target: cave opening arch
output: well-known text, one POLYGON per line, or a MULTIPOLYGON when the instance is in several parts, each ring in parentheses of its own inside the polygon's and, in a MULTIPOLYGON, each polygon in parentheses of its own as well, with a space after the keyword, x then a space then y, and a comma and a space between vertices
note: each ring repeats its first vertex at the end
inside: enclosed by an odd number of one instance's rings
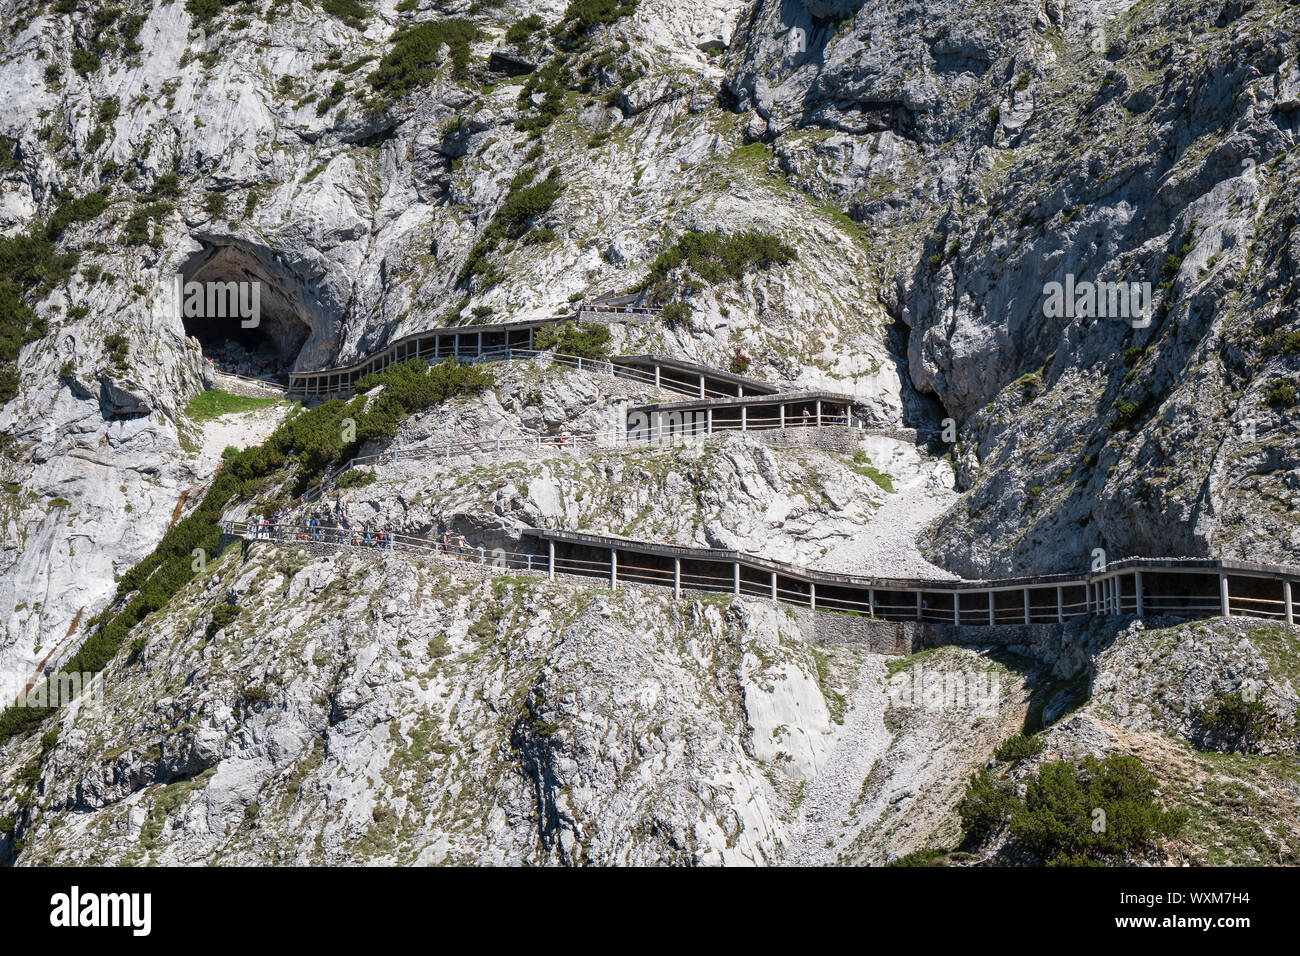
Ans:
POLYGON ((175 305, 185 335, 194 342, 216 370, 286 384, 288 372, 296 368, 313 333, 315 312, 306 282, 279 260, 272 250, 231 239, 227 240, 199 240, 200 248, 186 258, 173 280, 175 305))

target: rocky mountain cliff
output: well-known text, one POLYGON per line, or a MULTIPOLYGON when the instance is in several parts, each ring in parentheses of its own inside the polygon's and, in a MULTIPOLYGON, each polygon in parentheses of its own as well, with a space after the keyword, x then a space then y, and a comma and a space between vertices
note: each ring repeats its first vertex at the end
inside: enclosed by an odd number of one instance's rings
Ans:
MULTIPOLYGON (((126 575, 205 495, 220 442, 256 445, 290 409, 220 432, 190 405, 211 384, 210 330, 185 322, 174 305, 174 280, 257 281, 265 291, 258 345, 287 370, 338 366, 426 327, 557 316, 582 299, 644 287, 681 307, 659 321, 613 326, 613 351, 663 353, 791 386, 852 392, 883 428, 916 428, 920 444, 881 437, 854 454, 770 446, 737 434, 709 444, 550 460, 507 455, 379 464, 369 480, 296 514, 384 522, 413 535, 450 529, 492 548, 540 525, 734 549, 843 571, 971 577, 1083 569, 1094 554, 1297 560, 1296 372, 1299 363, 1300 6, 1293 0, 811 0, 312 2, 2 0, 0 143, 0 398, 0 685, 11 698, 48 658, 76 647, 126 575), (765 238, 791 254, 707 276, 663 258, 693 234, 765 238), (1150 306, 1139 320, 1045 309, 1049 283, 1150 283, 1150 306)), ((351 558, 317 561, 260 547, 245 557, 229 553, 138 629, 103 677, 113 708, 63 718, 56 744, 14 739, 3 752, 9 859, 131 861, 663 862, 881 861, 946 842, 965 780, 1023 720, 1047 663, 1007 674, 1008 695, 971 727, 963 710, 892 726, 881 659, 804 647, 797 624, 760 602, 678 604, 633 592, 615 596, 351 558), (206 633, 213 606, 234 601, 245 625, 206 633), (36 796, 12 781, 36 766, 36 796), (314 848, 294 829, 312 817, 314 848)), ((665 397, 580 372, 509 368, 489 392, 415 416, 367 451, 605 427, 614 402, 665 397)), ((950 650, 943 667, 1007 670, 974 652, 950 650)))

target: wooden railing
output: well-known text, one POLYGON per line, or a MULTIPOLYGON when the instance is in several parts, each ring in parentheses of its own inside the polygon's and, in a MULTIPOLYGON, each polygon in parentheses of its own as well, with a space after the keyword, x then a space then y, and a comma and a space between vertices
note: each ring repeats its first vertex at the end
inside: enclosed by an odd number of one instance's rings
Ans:
POLYGON ((685 590, 758 597, 821 611, 854 614, 887 621, 910 621, 961 626, 1055 624, 1083 616, 1146 616, 1203 617, 1235 615, 1268 618, 1293 623, 1292 588, 1300 568, 1195 559, 1123 559, 1095 572, 976 581, 906 578, 867 578, 810 569, 729 550, 688 548, 597 535, 529 530, 524 533, 546 546, 545 552, 508 550, 358 527, 283 525, 231 521, 223 524, 224 534, 246 540, 423 555, 441 561, 475 564, 494 569, 601 578, 616 589, 621 582, 669 588, 679 597, 685 590), (1206 575, 1219 578, 1218 594, 1162 594, 1143 584, 1143 574, 1206 575), (1231 582, 1271 580, 1281 589, 1279 599, 1232 593, 1231 582), (559 551, 556 546, 609 550, 606 559, 559 551))

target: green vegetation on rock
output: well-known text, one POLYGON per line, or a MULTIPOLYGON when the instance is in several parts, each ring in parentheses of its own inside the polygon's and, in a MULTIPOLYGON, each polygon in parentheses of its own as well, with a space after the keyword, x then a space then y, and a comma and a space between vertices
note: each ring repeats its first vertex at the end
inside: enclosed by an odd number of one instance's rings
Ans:
POLYGON ((383 56, 378 67, 368 76, 368 82, 380 97, 389 100, 397 99, 416 87, 429 83, 434 77, 439 52, 443 46, 447 47, 454 72, 464 74, 468 66, 471 43, 483 38, 483 32, 469 20, 454 18, 446 20, 418 24, 404 28, 394 35, 389 52, 383 56))
POLYGON ((608 358, 607 347, 610 337, 609 328, 603 325, 578 324, 573 322, 568 322, 538 329, 535 333, 534 344, 537 349, 543 351, 553 349, 561 354, 593 359, 608 358))
POLYGON ((1126 754, 1111 754, 1102 759, 1087 754, 1077 765, 1063 760, 1045 763, 1026 781, 1023 799, 985 770, 973 776, 956 810, 962 822, 965 846, 974 849, 984 845, 1005 828, 1008 834, 1005 853, 1026 853, 1050 865, 1119 865, 1146 858, 1159 849, 1161 839, 1176 836, 1187 821, 1186 811, 1165 811, 1156 801, 1156 779, 1137 758, 1126 754))
POLYGON ((669 275, 678 269, 693 275, 706 284, 715 285, 730 280, 739 280, 750 269, 762 270, 794 261, 798 257, 796 250, 775 236, 755 230, 748 230, 731 235, 717 233, 687 232, 670 248, 661 252, 652 265, 647 286, 656 298, 665 301, 675 297, 676 290, 669 275))
POLYGON ((0 238, 0 403, 7 401, 17 393, 18 379, 16 364, 20 347, 43 338, 47 331, 47 322, 37 314, 33 306, 52 292, 55 287, 71 278, 80 257, 74 252, 60 252, 55 244, 72 223, 95 220, 107 207, 107 196, 100 191, 76 198, 62 200, 46 224, 37 223, 26 233, 0 238))
POLYGON ((195 396, 187 405, 185 413, 191 420, 198 422, 210 421, 226 415, 242 413, 276 404, 280 400, 273 398, 260 398, 236 395, 221 389, 210 389, 195 396))
MULTIPOLYGON (((161 608, 205 566, 195 555, 211 558, 219 554, 220 516, 233 499, 251 497, 267 489, 273 480, 294 480, 295 493, 300 493, 320 478, 326 468, 352 459, 365 441, 384 441, 394 435, 399 420, 459 395, 476 393, 492 385, 495 377, 484 369, 448 361, 432 367, 416 359, 359 379, 359 394, 383 385, 383 391, 371 401, 362 393, 349 402, 331 400, 286 420, 263 444, 245 449, 225 462, 199 506, 169 530, 154 551, 121 578, 113 603, 88 623, 89 636, 62 669, 67 672, 98 673, 122 647, 132 628, 161 608), (344 427, 347 418, 355 425, 355 438, 344 441, 353 429, 344 427)), ((30 730, 56 709, 52 707, 10 707, 0 713, 0 741, 30 730)))
POLYGON ((549 210, 564 188, 557 168, 552 169, 546 178, 530 186, 532 175, 526 172, 515 178, 505 199, 481 237, 471 249, 468 257, 458 276, 458 282, 465 282, 478 275, 482 286, 492 285, 502 277, 500 271, 486 260, 505 238, 517 238, 525 232, 532 220, 549 210))

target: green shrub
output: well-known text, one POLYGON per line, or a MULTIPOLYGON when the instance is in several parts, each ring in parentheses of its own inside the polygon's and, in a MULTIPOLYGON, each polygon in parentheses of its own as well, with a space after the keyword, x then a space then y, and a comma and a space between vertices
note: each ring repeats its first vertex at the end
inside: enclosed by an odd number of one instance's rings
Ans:
POLYGON ((595 26, 611 24, 635 11, 636 4, 635 0, 570 0, 563 17, 563 23, 568 25, 567 33, 572 39, 585 33, 595 26))
POLYGON ((982 770, 970 779, 965 792, 957 806, 957 813, 961 820, 965 846, 974 849, 984 845, 1005 825, 1016 803, 1015 796, 1003 789, 988 771, 982 770))
POLYGON ((914 851, 892 861, 886 865, 892 867, 926 867, 938 865, 949 857, 949 851, 942 849, 932 848, 914 851))
POLYGON ((454 71, 458 74, 464 74, 468 65, 471 42, 484 38, 482 31, 469 20, 455 18, 441 21, 419 24, 402 29, 393 37, 391 49, 381 60, 379 66, 368 76, 368 82, 377 93, 390 99, 398 98, 417 86, 424 85, 432 80, 439 50, 444 44, 448 47, 454 71))
POLYGON ((197 25, 206 23, 221 13, 224 8, 236 5, 243 0, 186 0, 185 8, 197 25))
POLYGON ((211 621, 206 630, 206 637, 210 639, 218 632, 232 624, 239 617, 240 610, 237 606, 223 602, 213 608, 211 621))
POLYGON ((321 9, 328 14, 335 17, 354 29, 360 30, 364 29, 365 23, 371 13, 370 9, 356 0, 322 0, 321 9))
POLYGON ((1141 347, 1132 347, 1126 349, 1124 353, 1124 363, 1126 367, 1132 369, 1141 362, 1149 350, 1149 347, 1145 348, 1141 347))
POLYGON ((368 486, 376 480, 376 474, 372 471, 367 471, 355 468, 350 468, 338 476, 334 483, 336 487, 342 489, 368 486))
POLYGON ((217 219, 221 219, 225 217, 227 202, 225 193, 217 191, 209 191, 206 197, 204 207, 207 214, 211 217, 217 219))
POLYGON ((141 245, 150 242, 150 224, 163 218, 172 211, 172 205, 164 203, 152 203, 135 210, 124 224, 122 236, 124 242, 129 245, 141 245))
POLYGON ((1196 708, 1195 712, 1202 725, 1209 731, 1226 735, 1235 749, 1250 751, 1276 736, 1280 727, 1280 721, 1262 701, 1249 699, 1240 691, 1227 694, 1217 694, 1196 708))
POLYGON ((677 301, 672 301, 664 304, 661 316, 662 320, 669 323, 683 323, 688 321, 690 313, 688 306, 685 303, 677 301))
POLYGON ((1014 806, 1009 822, 1012 841, 1052 865, 1122 864, 1145 855, 1158 846, 1159 838, 1176 836, 1188 818, 1186 811, 1165 811, 1155 802, 1156 780, 1137 759, 1127 754, 1112 754, 1101 761, 1089 754, 1076 766, 1062 760, 1045 764, 1027 781, 1025 798, 1014 806))
POLYGON ((1038 755, 1043 749, 1043 744, 1040 738, 1036 736, 1027 736, 1022 733, 1010 737, 995 749, 994 758, 1001 762, 1012 762, 1038 755))
POLYGON ((1113 431, 1120 430, 1130 430, 1136 423, 1142 409, 1140 403, 1124 400, 1116 400, 1113 406, 1116 410, 1117 414, 1108 427, 1113 431))
POLYGON ((155 179, 150 192, 150 197, 155 200, 166 198, 173 198, 179 195, 181 190, 181 184, 179 174, 174 171, 170 171, 160 175, 155 179))
POLYGON ((126 336, 121 333, 113 333, 106 336, 103 341, 104 346, 115 366, 123 370, 127 365, 127 357, 129 342, 126 336))
POLYGON ((98 55, 87 49, 77 49, 72 52, 71 65, 75 72, 84 77, 97 71, 102 63, 98 55))
POLYGON ((531 14, 512 24, 505 34, 505 41, 512 44, 521 44, 545 26, 544 20, 538 14, 531 14))
POLYGON ((97 117, 100 123, 107 124, 111 124, 116 120, 120 113, 120 103, 119 98, 115 96, 111 96, 100 101, 97 110, 97 117))
POLYGON ((46 227, 46 235, 50 241, 56 241, 72 223, 92 221, 100 216, 108 208, 108 197, 103 191, 89 193, 81 197, 72 199, 64 199, 56 209, 46 227))
POLYGON ((539 328, 534 334, 534 345, 537 350, 544 351, 553 349, 561 354, 593 359, 603 359, 608 357, 607 348, 610 337, 609 328, 603 325, 579 325, 572 322, 567 322, 548 327, 539 328))
POLYGON ((729 280, 739 280, 750 268, 760 270, 797 260, 796 250, 782 242, 778 237, 755 230, 748 230, 728 236, 717 233, 687 232, 672 247, 660 253, 651 267, 648 287, 657 299, 669 299, 672 293, 667 278, 672 271, 683 268, 709 284, 716 284, 729 280))
POLYGON ((1275 379, 1270 385, 1265 394, 1266 403, 1271 407, 1278 408, 1287 408, 1295 405, 1297 396, 1295 386, 1283 379, 1275 379))

